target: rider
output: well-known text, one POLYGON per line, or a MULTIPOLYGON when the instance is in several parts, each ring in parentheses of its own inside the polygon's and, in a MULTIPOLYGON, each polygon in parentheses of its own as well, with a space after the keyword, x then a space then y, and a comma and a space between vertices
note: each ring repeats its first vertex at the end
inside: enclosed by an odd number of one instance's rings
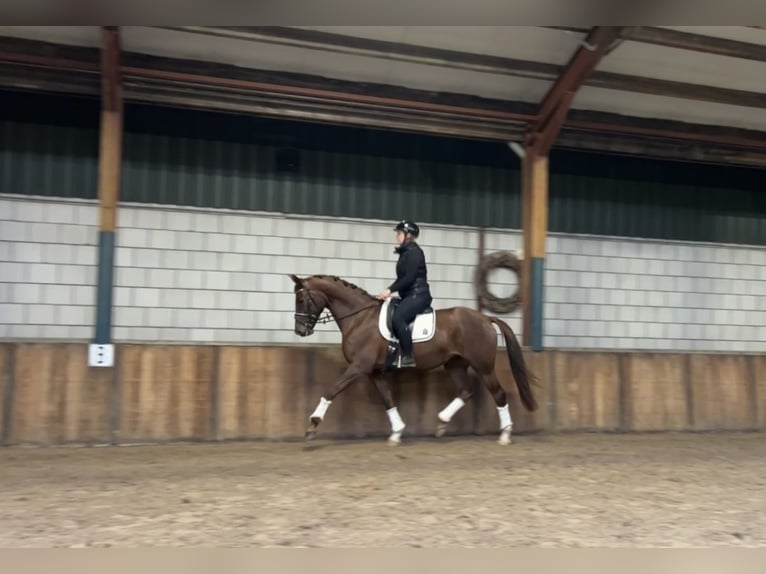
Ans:
POLYGON ((400 344, 401 354, 401 367, 414 367, 415 363, 412 353, 412 339, 411 334, 408 330, 408 325, 420 313, 426 310, 432 304, 432 298, 427 280, 427 268, 424 254, 421 248, 415 240, 419 235, 419 229, 415 222, 404 220, 395 225, 396 240, 398 247, 394 250, 399 256, 396 268, 397 279, 386 289, 380 293, 379 298, 386 300, 394 292, 398 292, 401 297, 401 301, 395 311, 392 320, 393 330, 400 344))

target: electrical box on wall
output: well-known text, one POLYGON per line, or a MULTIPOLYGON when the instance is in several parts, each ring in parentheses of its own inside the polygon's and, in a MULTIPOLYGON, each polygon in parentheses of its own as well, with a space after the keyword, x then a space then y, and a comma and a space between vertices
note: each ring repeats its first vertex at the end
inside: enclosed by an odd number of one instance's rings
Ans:
POLYGON ((91 367, 114 367, 114 345, 110 344, 89 344, 88 365, 91 367))

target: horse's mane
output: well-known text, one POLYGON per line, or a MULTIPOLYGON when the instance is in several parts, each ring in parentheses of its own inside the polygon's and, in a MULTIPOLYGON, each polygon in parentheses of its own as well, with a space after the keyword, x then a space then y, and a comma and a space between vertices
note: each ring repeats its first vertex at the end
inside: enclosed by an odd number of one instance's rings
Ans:
POLYGON ((378 301, 379 299, 360 287, 337 276, 331 275, 313 275, 310 277, 314 278, 326 280, 330 280, 341 284, 344 286, 353 290, 357 290, 361 294, 371 299, 378 301))

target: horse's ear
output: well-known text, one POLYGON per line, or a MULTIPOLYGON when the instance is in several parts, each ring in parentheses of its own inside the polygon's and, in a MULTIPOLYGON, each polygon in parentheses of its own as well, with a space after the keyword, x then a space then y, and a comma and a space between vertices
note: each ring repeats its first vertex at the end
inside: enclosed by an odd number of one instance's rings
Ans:
POLYGON ((302 280, 294 274, 288 274, 288 275, 292 280, 295 284, 297 286, 301 287, 302 285, 302 280))

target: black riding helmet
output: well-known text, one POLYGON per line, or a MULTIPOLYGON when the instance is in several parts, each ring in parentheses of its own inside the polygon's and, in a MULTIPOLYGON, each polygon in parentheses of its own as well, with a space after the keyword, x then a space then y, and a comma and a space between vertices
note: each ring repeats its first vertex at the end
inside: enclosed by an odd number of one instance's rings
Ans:
POLYGON ((411 234, 414 238, 419 236, 419 229, 418 225, 414 222, 406 220, 403 220, 398 223, 394 229, 396 231, 400 231, 411 234))

